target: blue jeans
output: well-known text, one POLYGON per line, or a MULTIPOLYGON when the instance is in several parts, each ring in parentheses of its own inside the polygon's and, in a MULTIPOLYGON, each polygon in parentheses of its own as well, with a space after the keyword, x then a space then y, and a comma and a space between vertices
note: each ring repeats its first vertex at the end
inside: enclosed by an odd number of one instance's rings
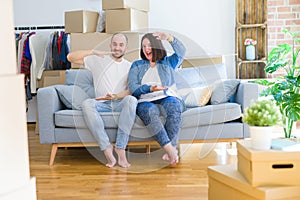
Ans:
POLYGON ((110 144, 109 138, 105 130, 103 120, 98 112, 120 112, 118 124, 118 128, 115 147, 118 148, 125 149, 127 145, 130 133, 135 120, 136 115, 136 111, 137 101, 135 97, 129 95, 121 99, 110 101, 101 102, 94 99, 88 99, 83 102, 82 106, 82 110, 86 124, 90 131, 93 135, 99 144, 101 150, 104 150, 110 147, 111 143, 110 144))
POLYGON ((181 102, 178 98, 170 96, 163 99, 158 100, 150 102, 142 102, 137 105, 137 114, 144 123, 147 128, 154 138, 160 145, 162 147, 171 142, 171 143, 175 148, 178 143, 178 136, 180 131, 182 120, 182 113, 184 108, 181 102), (164 126, 160 118, 161 115, 165 117, 166 121, 164 126))

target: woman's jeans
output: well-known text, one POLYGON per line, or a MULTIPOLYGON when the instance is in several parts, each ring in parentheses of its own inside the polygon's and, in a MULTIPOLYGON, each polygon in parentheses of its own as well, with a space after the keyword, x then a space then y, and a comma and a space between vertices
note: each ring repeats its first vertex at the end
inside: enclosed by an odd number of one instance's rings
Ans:
MULTIPOLYGON (((93 99, 88 99, 83 102, 82 106, 82 110, 86 124, 90 131, 93 135, 99 144, 101 150, 105 150, 110 147, 111 143, 110 144, 109 138, 105 130, 104 125, 103 119, 101 117, 99 112, 120 112, 119 121, 115 123, 118 124, 118 128, 115 147, 118 148, 125 149, 127 145, 130 133, 134 123, 136 115, 136 111, 137 101, 135 97, 129 95, 121 99, 110 101, 106 101, 104 102, 93 99)), ((117 120, 117 115, 114 119, 117 120)))
POLYGON ((144 123, 147 128, 154 138, 160 145, 162 147, 171 142, 171 143, 175 148, 178 143, 178 135, 180 131, 182 120, 182 113, 184 108, 181 102, 178 98, 170 96, 162 99, 150 102, 142 102, 137 105, 137 114, 144 123), (165 117, 166 121, 164 126, 160 117, 161 115, 165 117))

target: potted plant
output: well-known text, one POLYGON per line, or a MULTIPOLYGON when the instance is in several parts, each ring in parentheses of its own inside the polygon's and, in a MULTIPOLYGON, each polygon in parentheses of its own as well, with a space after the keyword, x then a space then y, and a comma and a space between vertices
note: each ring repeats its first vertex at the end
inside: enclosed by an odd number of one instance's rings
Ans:
POLYGON ((286 139, 291 137, 292 128, 294 123, 300 120, 300 95, 299 91, 300 81, 300 68, 298 54, 299 56, 300 34, 298 33, 294 33, 285 29, 282 31, 293 39, 291 44, 283 43, 285 44, 280 44, 271 51, 268 56, 267 64, 265 67, 265 72, 271 74, 275 72, 280 69, 282 69, 286 72, 284 76, 279 76, 274 79, 264 79, 256 80, 255 82, 268 87, 260 94, 264 96, 272 95, 276 103, 279 107, 282 118, 282 122, 284 130, 285 135, 286 139), (296 46, 298 43, 298 47, 296 46))
POLYGON ((250 135, 252 144, 252 148, 259 150, 267 150, 271 148, 272 136, 273 126, 277 124, 279 122, 280 116, 279 112, 278 107, 273 100, 268 99, 264 99, 262 100, 258 100, 254 102, 251 103, 249 107, 246 108, 244 113, 242 117, 242 121, 250 126, 250 135))

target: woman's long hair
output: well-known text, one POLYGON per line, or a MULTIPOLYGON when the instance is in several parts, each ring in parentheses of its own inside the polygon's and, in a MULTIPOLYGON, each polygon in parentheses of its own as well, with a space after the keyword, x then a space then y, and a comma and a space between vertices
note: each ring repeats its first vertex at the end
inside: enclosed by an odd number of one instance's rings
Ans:
POLYGON ((142 46, 142 42, 145 38, 149 39, 151 45, 152 51, 152 60, 150 61, 155 62, 161 60, 167 55, 166 51, 161 41, 154 36, 153 37, 153 33, 148 33, 144 35, 141 40, 141 44, 140 55, 143 60, 147 60, 146 56, 144 54, 142 46))

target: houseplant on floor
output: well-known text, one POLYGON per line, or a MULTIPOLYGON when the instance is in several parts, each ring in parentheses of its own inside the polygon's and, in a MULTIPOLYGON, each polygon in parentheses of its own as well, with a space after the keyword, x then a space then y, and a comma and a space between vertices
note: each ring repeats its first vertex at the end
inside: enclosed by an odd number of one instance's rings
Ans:
POLYGON ((292 43, 290 44, 286 43, 280 44, 272 50, 269 54, 267 64, 265 68, 265 72, 271 74, 279 70, 285 70, 285 76, 279 76, 274 79, 255 80, 255 82, 268 87, 260 95, 265 96, 272 95, 278 106, 282 115, 282 122, 285 135, 286 138, 290 138, 292 130, 294 123, 300 120, 300 79, 300 66, 298 57, 300 48, 299 50, 300 40, 300 34, 289 31, 285 29, 283 31, 287 36, 292 38, 292 43))
POLYGON ((251 103, 249 107, 246 108, 244 113, 242 117, 242 121, 250 126, 250 133, 252 148, 258 150, 267 150, 271 148, 272 137, 273 127, 275 125, 279 122, 280 116, 279 112, 278 107, 273 100, 265 99, 261 100, 258 100, 251 103))

